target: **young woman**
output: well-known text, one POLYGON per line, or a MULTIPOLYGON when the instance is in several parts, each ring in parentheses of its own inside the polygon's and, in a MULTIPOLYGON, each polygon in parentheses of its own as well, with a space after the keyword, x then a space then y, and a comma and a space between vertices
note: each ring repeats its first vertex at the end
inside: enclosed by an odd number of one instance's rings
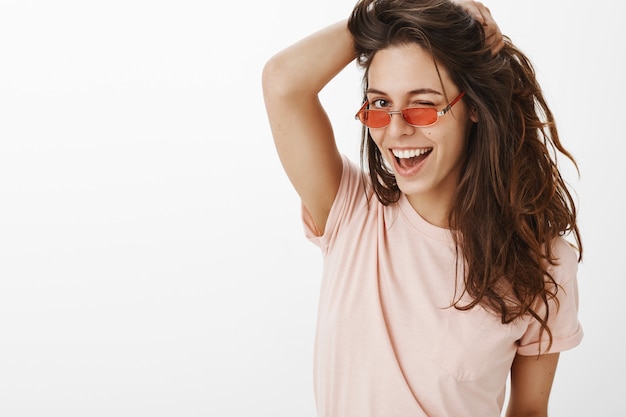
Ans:
POLYGON ((479 3, 442 0, 360 0, 349 19, 315 33, 272 57, 263 71, 263 85, 268 115, 280 159, 303 204, 303 219, 308 237, 323 250, 324 263, 315 354, 315 395, 320 417, 416 416, 484 417, 501 416, 509 374, 511 387, 506 416, 545 416, 559 353, 580 344, 582 332, 577 316, 578 306, 576 272, 582 254, 574 204, 556 165, 557 152, 573 160, 560 142, 553 118, 527 57, 501 34, 486 7, 479 3), (339 153, 331 126, 317 95, 324 86, 355 58, 364 69, 364 98, 356 117, 363 123, 362 168, 339 153), (577 247, 565 240, 569 233, 577 247))

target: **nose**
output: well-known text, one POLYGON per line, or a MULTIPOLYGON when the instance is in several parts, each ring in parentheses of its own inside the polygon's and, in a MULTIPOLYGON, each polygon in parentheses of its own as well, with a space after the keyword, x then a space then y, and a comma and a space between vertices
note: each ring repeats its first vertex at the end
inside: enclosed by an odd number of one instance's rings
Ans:
POLYGON ((407 123, 402 115, 401 111, 390 111, 389 113, 391 121, 387 128, 387 133, 394 136, 398 136, 407 135, 413 133, 415 128, 407 123))

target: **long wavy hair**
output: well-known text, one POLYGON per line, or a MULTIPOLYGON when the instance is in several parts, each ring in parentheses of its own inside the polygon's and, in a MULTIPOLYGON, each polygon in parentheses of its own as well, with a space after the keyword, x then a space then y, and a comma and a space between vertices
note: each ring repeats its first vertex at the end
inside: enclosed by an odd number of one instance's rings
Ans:
MULTIPOLYGON (((578 169, 575 160, 560 142, 554 118, 546 102, 529 59, 505 36, 505 46, 494 56, 485 42, 485 34, 481 25, 459 6, 448 0, 361 0, 356 5, 347 25, 354 39, 357 61, 364 69, 363 88, 367 89, 369 65, 377 51, 395 45, 415 43, 431 54, 437 68, 445 68, 456 86, 465 93, 464 99, 479 119, 470 130, 462 173, 449 213, 449 224, 459 253, 464 257, 464 287, 461 296, 455 296, 453 304, 457 309, 468 310, 479 304, 499 314, 504 324, 527 315, 535 317, 549 337, 548 349, 552 342, 548 321, 550 300, 558 303, 556 297, 559 288, 549 271, 549 266, 557 264, 550 245, 555 237, 572 234, 578 249, 578 260, 582 261, 582 243, 576 220, 576 206, 557 166, 557 154, 563 154, 578 169), (466 292, 472 301, 460 303, 466 292)), ((368 131, 364 127, 361 148, 361 162, 365 175, 369 175, 377 198, 385 205, 398 201, 401 192, 368 131)))

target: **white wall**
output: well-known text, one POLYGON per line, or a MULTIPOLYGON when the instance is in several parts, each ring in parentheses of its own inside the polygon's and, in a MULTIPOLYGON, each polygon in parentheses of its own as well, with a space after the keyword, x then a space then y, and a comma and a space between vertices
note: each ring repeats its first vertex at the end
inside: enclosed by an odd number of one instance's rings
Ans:
MULTIPOLYGON (((0 0, 0 417, 182 416, 314 416, 311 367, 321 256, 303 236, 299 218, 299 204, 275 157, 260 90, 261 67, 271 54, 322 26, 349 15, 353 0, 212 2, 197 0, 110 0, 106 1, 0 0)), ((624 86, 623 3, 614 0, 602 5, 550 1, 486 1, 503 30, 531 56, 558 121, 563 140, 578 159, 583 176, 566 173, 580 198, 580 223, 585 241, 585 259, 580 268, 581 318, 587 336, 581 346, 562 355, 550 406, 554 416, 621 416, 624 387, 623 295, 626 290, 626 272, 618 266, 623 254, 625 182, 624 86)), ((322 93, 344 152, 357 154, 359 129, 352 116, 359 102, 360 75, 352 65, 322 93)))

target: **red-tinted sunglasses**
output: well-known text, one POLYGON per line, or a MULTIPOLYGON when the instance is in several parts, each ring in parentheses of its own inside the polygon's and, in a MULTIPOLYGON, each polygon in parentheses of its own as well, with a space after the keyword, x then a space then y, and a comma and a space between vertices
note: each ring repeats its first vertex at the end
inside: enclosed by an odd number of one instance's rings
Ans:
POLYGON ((396 114, 401 114, 405 122, 416 127, 427 127, 436 123, 439 117, 443 116, 464 96, 465 92, 462 92, 454 99, 442 110, 438 111, 434 108, 423 108, 411 107, 396 111, 389 111, 382 109, 368 109, 369 102, 367 100, 354 117, 368 128, 383 128, 388 126, 391 122, 391 115, 396 114))

